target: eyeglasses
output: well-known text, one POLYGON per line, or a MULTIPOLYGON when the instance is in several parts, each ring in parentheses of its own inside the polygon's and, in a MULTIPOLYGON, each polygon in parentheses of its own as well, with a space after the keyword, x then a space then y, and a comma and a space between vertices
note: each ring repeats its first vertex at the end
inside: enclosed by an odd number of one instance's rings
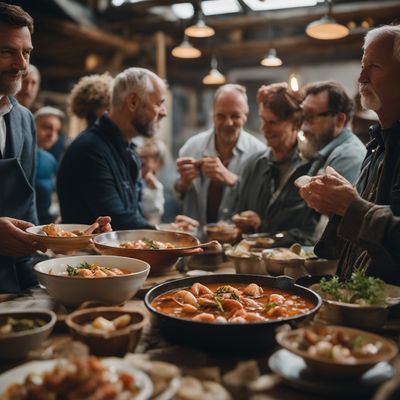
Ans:
POLYGON ((337 114, 335 113, 330 111, 326 111, 324 112, 323 112, 315 114, 303 114, 303 120, 306 121, 310 122, 314 120, 319 117, 333 116, 337 114))

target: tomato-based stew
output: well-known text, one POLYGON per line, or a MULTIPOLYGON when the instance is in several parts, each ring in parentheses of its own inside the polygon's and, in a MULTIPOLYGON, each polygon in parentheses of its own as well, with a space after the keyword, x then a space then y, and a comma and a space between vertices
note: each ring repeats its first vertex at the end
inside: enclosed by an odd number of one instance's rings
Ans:
POLYGON ((157 297, 151 304, 157 311, 172 316, 195 321, 214 323, 246 323, 267 321, 288 318, 306 313, 314 308, 314 304, 306 299, 288 292, 274 288, 262 287, 254 283, 248 284, 230 284, 212 283, 205 285, 197 282, 190 287, 167 292, 157 297))

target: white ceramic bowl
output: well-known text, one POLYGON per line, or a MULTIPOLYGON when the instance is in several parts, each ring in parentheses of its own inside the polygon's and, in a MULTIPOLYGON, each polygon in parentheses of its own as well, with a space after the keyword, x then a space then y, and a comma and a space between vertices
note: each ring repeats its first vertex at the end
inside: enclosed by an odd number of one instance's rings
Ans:
POLYGON ((0 335, 0 360, 5 361, 21 359, 30 351, 38 348, 41 344, 50 334, 56 321, 56 316, 54 312, 47 310, 15 310, 15 311, 0 312, 0 325, 9 317, 16 319, 42 319, 45 323, 43 326, 23 331, 0 335))
POLYGON ((34 268, 38 277, 40 284, 44 286, 50 295, 59 302, 67 306, 74 307, 78 306, 86 301, 92 300, 106 303, 107 304, 119 304, 131 298, 141 287, 146 279, 150 269, 149 264, 140 260, 126 257, 114 256, 76 256, 51 259, 36 264, 34 268), (121 268, 131 272, 128 274, 117 276, 96 278, 71 277, 58 275, 66 270, 67 265, 74 267, 84 262, 100 264, 100 266, 121 268))

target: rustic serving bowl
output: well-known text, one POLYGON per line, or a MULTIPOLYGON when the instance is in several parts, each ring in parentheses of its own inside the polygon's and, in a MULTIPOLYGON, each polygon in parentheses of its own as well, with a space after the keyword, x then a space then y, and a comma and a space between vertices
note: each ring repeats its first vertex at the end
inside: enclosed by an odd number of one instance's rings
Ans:
POLYGON ((170 231, 154 230, 128 230, 124 231, 117 231, 100 234, 94 238, 94 242, 97 249, 103 254, 136 258, 144 261, 150 264, 150 275, 155 275, 164 273, 173 267, 181 256, 186 256, 202 252, 201 248, 196 248, 199 244, 198 239, 187 233, 170 231), (176 248, 170 249, 149 250, 147 249, 128 249, 119 246, 125 242, 141 240, 144 238, 173 244, 176 248))
POLYGON ((158 285, 149 291, 145 298, 145 304, 158 324, 162 334, 171 342, 186 345, 208 351, 229 354, 240 354, 255 353, 259 356, 260 352, 271 350, 275 345, 275 328, 286 323, 295 323, 316 313, 322 303, 320 296, 307 288, 294 284, 294 280, 287 277, 271 277, 259 275, 237 274, 212 274, 175 280, 158 285), (228 323, 224 324, 200 322, 176 317, 159 312, 151 305, 154 299, 163 294, 172 290, 189 288, 196 281, 203 284, 214 283, 228 284, 241 283, 255 283, 264 287, 280 289, 304 298, 311 302, 315 306, 306 313, 287 318, 243 324, 228 323))
MULTIPOLYGON (((66 237, 49 236, 44 233, 42 229, 46 225, 40 225, 27 228, 26 231, 34 236, 35 241, 42 244, 47 248, 59 253, 68 252, 86 248, 91 244, 91 240, 95 235, 91 234, 86 236, 66 237)), ((76 224, 56 224, 57 228, 70 232, 79 231, 84 231, 90 227, 90 225, 76 224)))
POLYGON ((7 320, 8 317, 12 317, 18 319, 24 318, 31 319, 40 319, 45 321, 45 325, 35 328, 7 334, 0 334, 0 361, 6 361, 15 360, 24 358, 28 352, 37 348, 40 347, 41 343, 49 336, 57 319, 54 312, 47 310, 15 310, 17 311, 0 312, 0 326, 7 320))
POLYGON ((285 331, 278 333, 276 339, 279 344, 291 352, 303 358, 308 367, 316 374, 330 377, 351 378, 358 377, 380 362, 389 361, 395 357, 398 352, 397 346, 391 341, 378 335, 356 329, 339 326, 330 325, 326 327, 333 332, 340 330, 352 340, 365 340, 365 343, 375 343, 379 342, 381 346, 377 354, 368 356, 358 357, 353 360, 340 361, 317 355, 311 355, 305 350, 300 349, 296 346, 296 342, 303 336, 305 328, 302 328, 290 331, 285 331))
MULTIPOLYGON (((388 300, 388 304, 384 305, 363 305, 323 299, 323 306, 320 312, 320 318, 332 324, 348 326, 361 329, 372 330, 380 330, 387 322, 390 308, 395 306, 400 303, 400 287, 388 284, 385 284, 385 290, 388 300)), ((318 284, 310 284, 303 281, 310 289, 317 290, 318 284)), ((316 278, 319 283, 320 277, 310 277, 310 279, 305 279, 312 283, 316 278)), ((303 284, 300 279, 300 284, 303 284)))
POLYGON ((126 257, 110 256, 87 256, 64 257, 52 259, 41 262, 35 265, 34 269, 36 273, 40 284, 45 287, 50 296, 54 298, 60 303, 70 307, 74 307, 78 306, 84 302, 92 300, 102 302, 106 304, 120 304, 134 296, 142 286, 148 275, 150 268, 149 264, 143 261, 126 257), (65 271, 68 265, 75 267, 83 262, 100 264, 100 266, 121 268, 130 272, 128 274, 96 278, 73 277, 58 275, 65 271))
POLYGON ((137 345, 141 336, 142 330, 146 324, 148 319, 145 313, 138 311, 134 311, 123 309, 116 307, 96 307, 98 308, 81 309, 72 313, 67 317, 66 322, 74 338, 85 343, 89 347, 91 354, 99 356, 123 356, 128 352, 133 352, 137 345), (98 317, 102 317, 108 320, 112 320, 127 313, 131 317, 131 321, 126 327, 110 332, 104 332, 96 330, 87 330, 84 326, 91 323, 98 317))

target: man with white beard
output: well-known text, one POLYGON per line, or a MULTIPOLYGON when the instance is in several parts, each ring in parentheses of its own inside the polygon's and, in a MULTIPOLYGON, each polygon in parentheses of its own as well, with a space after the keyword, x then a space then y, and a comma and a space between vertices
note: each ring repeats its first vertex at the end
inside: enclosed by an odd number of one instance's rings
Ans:
POLYGON ((300 193, 309 206, 322 213, 331 214, 331 219, 321 239, 314 248, 317 255, 327 258, 335 258, 340 257, 338 273, 342 279, 348 279, 355 268, 365 268, 368 275, 379 277, 389 283, 400 285, 400 118, 400 25, 379 27, 368 32, 365 38, 359 85, 362 105, 377 112, 380 124, 371 128, 371 140, 367 146, 368 151, 355 189, 347 180, 331 169, 326 175, 312 178, 310 182, 300 189, 300 193))

